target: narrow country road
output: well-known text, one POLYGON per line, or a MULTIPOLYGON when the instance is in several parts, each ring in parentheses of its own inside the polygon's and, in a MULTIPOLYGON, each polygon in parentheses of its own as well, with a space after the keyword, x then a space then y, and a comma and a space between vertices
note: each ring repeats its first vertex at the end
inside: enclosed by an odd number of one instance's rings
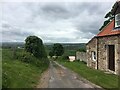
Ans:
POLYGON ((36 87, 39 88, 99 88, 99 87, 89 82, 83 78, 77 75, 77 74, 70 70, 64 67, 56 62, 52 61, 50 61, 50 66, 48 71, 46 72, 45 73, 42 78, 41 83, 36 87))

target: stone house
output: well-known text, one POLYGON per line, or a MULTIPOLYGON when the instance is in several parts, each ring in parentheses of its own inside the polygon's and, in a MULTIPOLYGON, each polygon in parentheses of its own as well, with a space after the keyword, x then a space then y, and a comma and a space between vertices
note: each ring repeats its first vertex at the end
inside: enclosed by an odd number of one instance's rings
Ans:
POLYGON ((111 11, 111 12, 114 17, 101 31, 86 44, 87 54, 87 66, 95 69, 98 69, 114 73, 114 74, 118 74, 118 63, 120 60, 120 1, 117 1, 114 5, 111 11))

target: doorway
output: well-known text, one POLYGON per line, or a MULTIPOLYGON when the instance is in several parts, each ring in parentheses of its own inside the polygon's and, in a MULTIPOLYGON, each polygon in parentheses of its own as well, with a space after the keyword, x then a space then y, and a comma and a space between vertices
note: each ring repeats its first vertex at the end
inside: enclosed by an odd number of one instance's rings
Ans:
POLYGON ((115 71, 115 46, 113 45, 108 45, 108 69, 109 69, 113 71, 115 71))

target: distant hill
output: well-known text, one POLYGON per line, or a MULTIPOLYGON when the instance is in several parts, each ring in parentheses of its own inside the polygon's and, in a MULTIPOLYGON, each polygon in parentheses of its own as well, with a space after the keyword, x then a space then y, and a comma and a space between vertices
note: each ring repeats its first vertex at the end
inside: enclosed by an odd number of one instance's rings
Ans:
POLYGON ((9 48, 20 47, 24 47, 24 42, 2 42, 1 46, 0 47, 5 48, 9 48))
MULTIPOLYGON (((86 49, 86 43, 61 43, 63 46, 65 50, 65 53, 63 54, 70 56, 75 56, 75 54, 77 50, 81 49, 85 51, 86 49)), ((49 42, 49 44, 45 44, 46 51, 48 54, 51 50, 53 45, 53 43, 50 44, 49 42)))
MULTIPOLYGON (((63 54, 68 55, 75 55, 75 52, 80 49, 82 49, 86 50, 86 48, 85 43, 61 43, 63 46, 65 50, 65 53, 63 54)), ((19 47, 24 48, 24 42, 2 42, 2 44, 0 44, 0 47, 5 48, 10 48, 19 47)), ((52 47, 54 43, 44 43, 46 49, 47 55, 49 53, 52 48, 52 47)))

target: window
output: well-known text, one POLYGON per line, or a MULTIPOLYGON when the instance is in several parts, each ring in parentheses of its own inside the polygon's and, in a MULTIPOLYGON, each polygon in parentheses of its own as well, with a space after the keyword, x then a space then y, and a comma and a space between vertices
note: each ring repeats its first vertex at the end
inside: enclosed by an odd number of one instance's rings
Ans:
POLYGON ((96 52, 94 51, 92 51, 92 60, 96 61, 96 52))
POLYGON ((116 15, 115 16, 115 28, 120 27, 120 13, 116 15))

